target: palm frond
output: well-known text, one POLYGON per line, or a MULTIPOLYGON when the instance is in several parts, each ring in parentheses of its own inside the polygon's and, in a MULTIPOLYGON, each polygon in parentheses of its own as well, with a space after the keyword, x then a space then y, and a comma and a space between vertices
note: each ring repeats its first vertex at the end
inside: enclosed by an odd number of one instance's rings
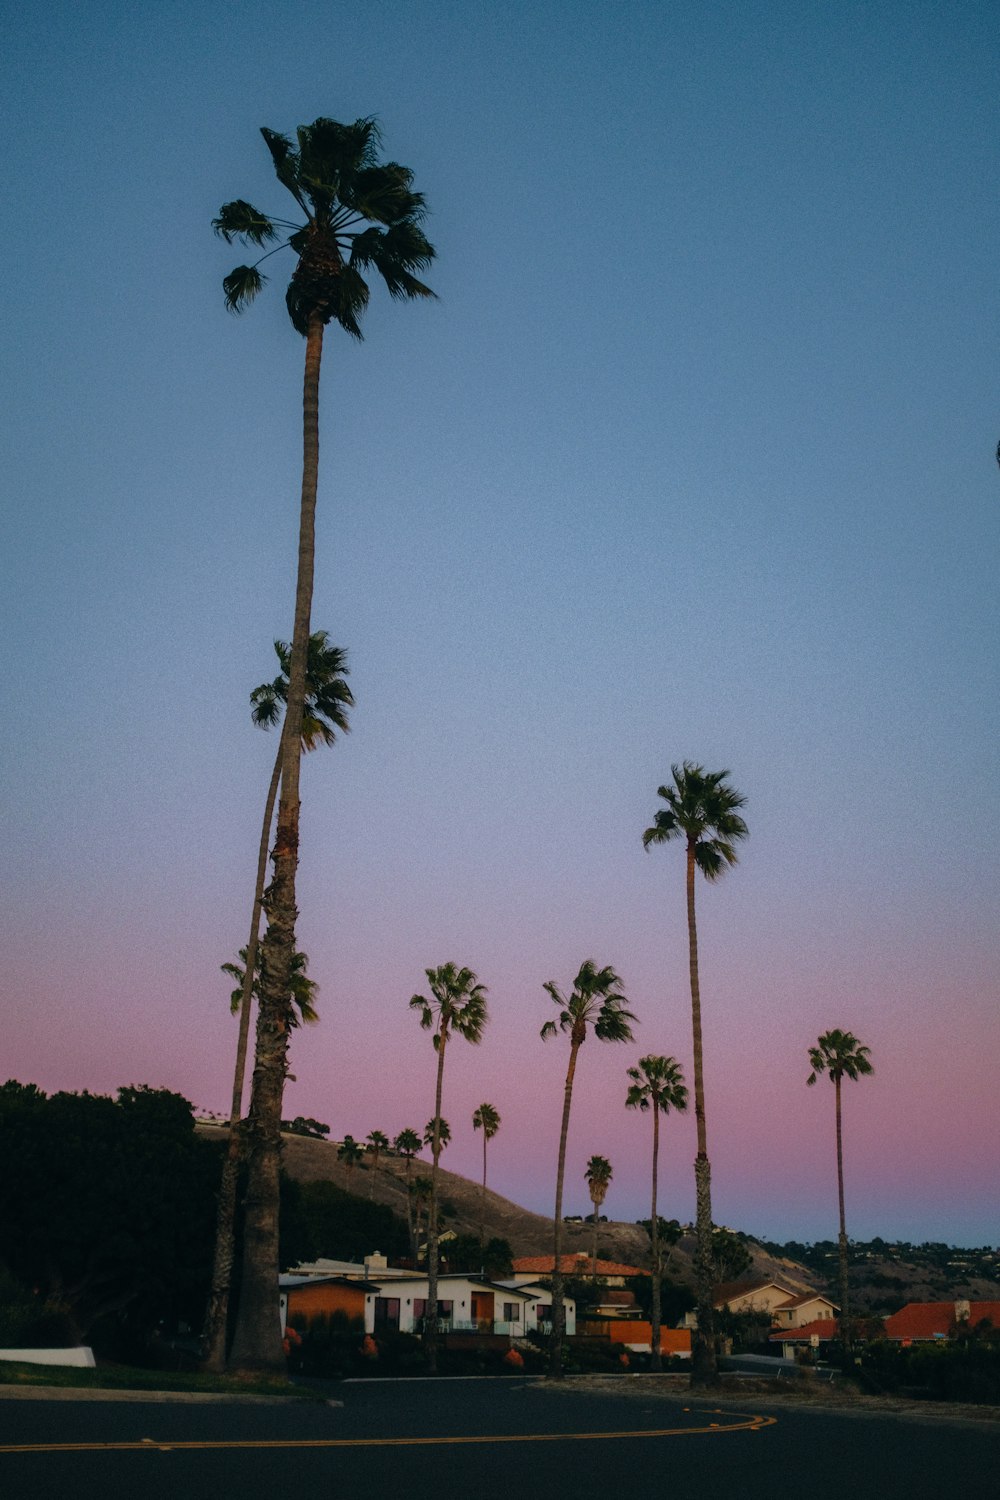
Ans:
POLYGON ((259 295, 267 278, 254 267, 244 265, 237 267, 223 279, 226 306, 229 311, 239 314, 259 295))
POLYGON ((280 690, 278 682, 273 682, 260 685, 250 695, 252 710, 251 718, 255 726, 267 729, 274 727, 280 720, 284 695, 280 690))
POLYGON ((389 226, 406 219, 416 220, 422 218, 426 211, 423 194, 412 191, 413 172, 397 163, 389 162, 368 167, 353 174, 349 182, 345 183, 341 196, 343 202, 366 219, 389 226))
POLYGON ((279 182, 290 192, 305 214, 309 214, 308 206, 300 190, 298 180, 299 158, 289 137, 261 126, 261 133, 271 155, 279 182))
POLYGON ((235 200, 222 206, 218 217, 212 221, 213 230, 230 244, 235 239, 261 246, 280 237, 269 217, 244 200, 235 200))

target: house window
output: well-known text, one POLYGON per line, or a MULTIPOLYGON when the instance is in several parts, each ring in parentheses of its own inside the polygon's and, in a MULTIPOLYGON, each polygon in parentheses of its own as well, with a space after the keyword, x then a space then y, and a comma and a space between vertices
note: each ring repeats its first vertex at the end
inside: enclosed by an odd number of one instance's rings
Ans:
POLYGON ((502 1305, 504 1310, 503 1317, 505 1322, 511 1323, 520 1321, 520 1303, 507 1302, 502 1305))
POLYGON ((538 1304, 536 1307, 536 1317, 539 1322, 551 1322, 552 1309, 550 1304, 538 1304))
POLYGON ((398 1329, 400 1321, 400 1299, 377 1297, 375 1303, 374 1321, 376 1328, 391 1328, 398 1329))

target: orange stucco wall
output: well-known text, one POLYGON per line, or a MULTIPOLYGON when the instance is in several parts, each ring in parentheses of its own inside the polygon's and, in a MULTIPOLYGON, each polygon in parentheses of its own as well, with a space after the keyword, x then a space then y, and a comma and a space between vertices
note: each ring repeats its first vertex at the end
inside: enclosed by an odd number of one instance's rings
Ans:
POLYGON ((319 1283, 290 1288, 288 1294, 287 1317, 305 1317, 308 1321, 320 1315, 328 1315, 339 1310, 351 1317, 363 1317, 365 1310, 365 1292, 359 1288, 319 1283))
MULTIPOLYGON (((611 1342, 634 1345, 643 1344, 650 1345, 652 1332, 650 1322, 637 1320, 611 1320, 606 1325, 611 1342)), ((660 1327, 660 1351, 665 1354, 689 1355, 691 1351, 691 1335, 689 1330, 660 1327)))

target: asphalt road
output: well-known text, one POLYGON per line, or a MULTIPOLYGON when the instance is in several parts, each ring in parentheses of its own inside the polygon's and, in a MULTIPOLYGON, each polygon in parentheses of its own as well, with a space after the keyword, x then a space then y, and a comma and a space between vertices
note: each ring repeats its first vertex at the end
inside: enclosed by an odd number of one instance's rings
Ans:
POLYGON ((937 1415, 900 1416, 815 1409, 739 1397, 710 1404, 644 1391, 621 1395, 584 1389, 569 1381, 559 1388, 519 1381, 446 1381, 346 1384, 335 1391, 340 1404, 4 1399, 0 1390, 0 1494, 5 1500, 141 1496, 143 1500, 256 1500, 261 1497, 344 1500, 401 1496, 401 1500, 521 1500, 538 1495, 550 1500, 618 1500, 622 1492, 681 1500, 768 1500, 789 1495, 829 1500, 1000 1500, 1000 1424, 944 1421, 937 1415))

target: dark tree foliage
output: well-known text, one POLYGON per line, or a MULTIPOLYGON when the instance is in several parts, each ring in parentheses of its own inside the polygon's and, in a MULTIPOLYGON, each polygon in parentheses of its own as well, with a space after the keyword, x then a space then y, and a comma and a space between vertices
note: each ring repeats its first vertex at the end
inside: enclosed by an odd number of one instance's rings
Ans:
POLYGON ((737 1280, 752 1269, 753 1259, 747 1247, 744 1235, 713 1225, 711 1246, 713 1275, 716 1283, 723 1283, 737 1280))
POLYGON ((493 1237, 481 1245, 478 1235, 463 1234, 442 1243, 440 1249, 442 1263, 449 1272, 481 1273, 489 1279, 512 1275, 512 1247, 506 1239, 493 1237))
POLYGON ((311 1117, 296 1116, 292 1121, 281 1120, 281 1128, 283 1132, 314 1138, 323 1139, 329 1135, 331 1127, 311 1117))
POLYGON ((121 1088, 116 1098, 88 1094, 59 1093, 48 1098, 33 1086, 10 1081, 0 1089, 0 1125, 5 1149, 0 1154, 0 1261, 50 1309, 62 1310, 75 1337, 101 1348, 139 1347, 155 1328, 167 1333, 198 1318, 207 1290, 219 1148, 195 1135, 192 1106, 178 1094, 144 1087, 121 1088))
POLYGON ((347 1192, 328 1181, 298 1183, 295 1203, 283 1199, 281 1265, 286 1266, 317 1257, 361 1261, 374 1250, 379 1250, 391 1260, 408 1254, 408 1234, 406 1226, 388 1207, 347 1192), (286 1252, 290 1247, 285 1237, 292 1233, 291 1222, 293 1216, 296 1240, 302 1247, 295 1257, 286 1252))
MULTIPOLYGON (((682 1317, 696 1306, 695 1296, 690 1287, 672 1281, 668 1276, 661 1276, 661 1317, 663 1326, 675 1327, 682 1317)), ((646 1318, 650 1317, 652 1306, 652 1277, 644 1275, 628 1278, 627 1285, 634 1295, 637 1303, 646 1318)))

